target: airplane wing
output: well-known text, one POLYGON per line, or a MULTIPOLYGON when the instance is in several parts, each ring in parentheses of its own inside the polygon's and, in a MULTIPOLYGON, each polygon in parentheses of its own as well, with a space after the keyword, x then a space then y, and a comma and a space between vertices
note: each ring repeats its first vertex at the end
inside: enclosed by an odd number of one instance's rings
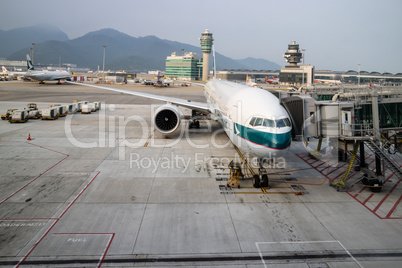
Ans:
POLYGON ((189 100, 158 95, 129 90, 119 89, 107 87, 95 85, 79 83, 68 81, 65 82, 72 84, 81 85, 97 88, 123 93, 146 98, 151 99, 158 100, 170 103, 187 108, 192 109, 206 113, 211 113, 211 111, 210 107, 208 103, 196 102, 189 100))
POLYGON ((62 76, 64 75, 60 76, 53 76, 49 79, 52 80, 58 80, 71 78, 71 76, 67 75, 62 76))

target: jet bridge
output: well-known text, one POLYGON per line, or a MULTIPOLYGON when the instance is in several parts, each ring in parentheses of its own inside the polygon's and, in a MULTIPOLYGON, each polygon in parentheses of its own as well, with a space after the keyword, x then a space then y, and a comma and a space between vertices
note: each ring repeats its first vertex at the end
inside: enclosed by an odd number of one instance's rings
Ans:
MULTIPOLYGON (((350 159, 360 161, 361 170, 366 174, 364 183, 374 191, 380 190, 384 179, 382 174, 385 166, 402 179, 402 171, 399 165, 402 163, 402 112, 402 91, 383 91, 368 90, 357 92, 343 92, 334 94, 332 100, 322 101, 317 101, 307 93, 294 94, 289 97, 280 98, 281 103, 288 112, 292 120, 293 132, 293 139, 304 141, 306 145, 313 140, 319 141, 315 152, 309 154, 320 153, 322 141, 325 138, 332 149, 338 148, 339 160, 345 161, 350 153, 350 159), (373 174, 364 161, 364 148, 366 148, 373 152, 376 158, 376 170, 373 174), (355 156, 360 146, 360 157, 355 156)), ((350 163, 347 173, 336 186, 343 186, 353 163, 350 163)))
POLYGON ((305 138, 317 138, 321 137, 325 138, 330 137, 349 136, 353 136, 353 123, 355 119, 354 108, 354 104, 349 102, 316 101, 311 97, 307 95, 295 95, 293 96, 281 99, 281 103, 285 108, 289 114, 292 120, 292 125, 294 129, 294 136, 296 139, 305 138))
POLYGON ((308 137, 313 137, 317 136, 317 127, 313 124, 315 124, 315 117, 314 117, 316 109, 315 106, 315 100, 311 97, 307 95, 293 95, 295 96, 286 97, 281 99, 281 104, 287 111, 291 118, 292 124, 292 135, 294 139, 298 140, 302 140, 303 136, 308 137))

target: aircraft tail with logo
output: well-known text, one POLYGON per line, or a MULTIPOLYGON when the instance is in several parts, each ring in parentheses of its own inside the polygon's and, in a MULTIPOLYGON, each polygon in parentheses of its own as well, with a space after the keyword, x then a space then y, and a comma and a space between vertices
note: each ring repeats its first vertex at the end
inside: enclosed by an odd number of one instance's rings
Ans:
POLYGON ((34 70, 34 67, 31 60, 30 56, 28 54, 26 55, 27 57, 27 66, 28 72, 30 70, 34 70))

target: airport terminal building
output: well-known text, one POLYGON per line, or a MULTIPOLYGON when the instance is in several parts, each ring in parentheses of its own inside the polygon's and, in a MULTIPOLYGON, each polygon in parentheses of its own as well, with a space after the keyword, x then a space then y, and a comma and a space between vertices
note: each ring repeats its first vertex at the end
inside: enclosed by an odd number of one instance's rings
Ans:
POLYGON ((187 52, 181 56, 176 53, 178 52, 173 52, 172 55, 167 57, 166 62, 166 76, 170 78, 178 78, 184 80, 201 80, 203 68, 202 66, 203 62, 202 58, 197 56, 197 54, 192 52, 187 52))

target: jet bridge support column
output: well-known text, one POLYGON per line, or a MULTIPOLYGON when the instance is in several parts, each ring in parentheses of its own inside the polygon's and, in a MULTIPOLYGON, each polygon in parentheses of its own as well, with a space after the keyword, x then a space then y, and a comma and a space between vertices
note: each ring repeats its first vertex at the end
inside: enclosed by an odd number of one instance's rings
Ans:
POLYGON ((362 139, 360 142, 360 167, 366 167, 365 158, 364 142, 362 139))
POLYGON ((374 133, 376 141, 379 141, 380 139, 380 133, 379 118, 378 99, 378 94, 375 90, 371 95, 372 99, 372 109, 373 123, 374 133))
MULTIPOLYGON (((379 123, 379 119, 378 100, 378 94, 375 90, 371 95, 372 99, 372 106, 373 126, 374 132, 373 130, 374 136, 374 141, 380 148, 381 136, 381 135, 379 123)), ((379 155, 375 154, 376 169, 376 173, 377 177, 382 175, 381 164, 381 159, 379 155)))
POLYGON ((375 174, 378 176, 384 175, 382 173, 381 160, 379 156, 377 156, 377 153, 375 158, 376 166, 376 170, 375 174))

